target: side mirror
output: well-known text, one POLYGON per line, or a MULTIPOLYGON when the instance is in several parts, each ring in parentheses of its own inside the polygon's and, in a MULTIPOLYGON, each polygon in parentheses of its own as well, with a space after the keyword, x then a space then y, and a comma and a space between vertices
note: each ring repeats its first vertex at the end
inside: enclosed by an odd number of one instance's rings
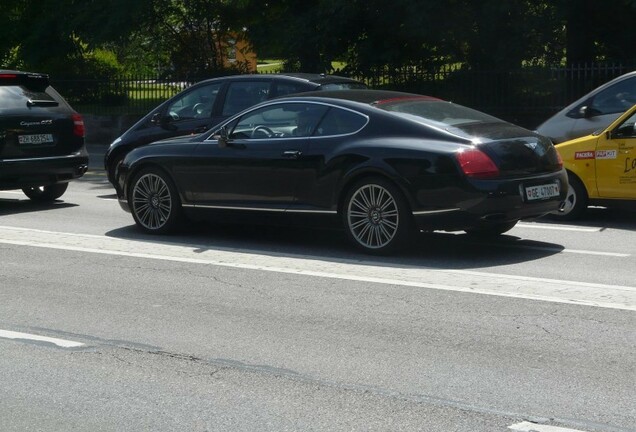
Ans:
POLYGON ((590 106, 582 106, 579 110, 579 115, 580 113, 581 117, 586 118, 591 116, 591 111, 589 107, 590 106))
POLYGON ((229 142, 228 133, 226 127, 223 127, 213 135, 213 139, 217 140, 219 148, 224 148, 228 147, 229 142))
POLYGON ((156 112, 151 118, 151 123, 165 129, 172 130, 176 130, 176 126, 169 124, 172 122, 173 118, 169 116, 165 116, 160 112, 156 112))
POLYGON ((150 122, 155 125, 160 125, 161 123, 161 114, 160 112, 156 112, 151 118, 150 122))

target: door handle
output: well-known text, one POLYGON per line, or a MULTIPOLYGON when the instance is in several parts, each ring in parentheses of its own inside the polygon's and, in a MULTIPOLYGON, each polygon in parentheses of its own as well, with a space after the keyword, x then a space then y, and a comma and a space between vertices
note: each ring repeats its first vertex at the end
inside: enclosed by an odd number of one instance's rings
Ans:
POLYGON ((289 159, 298 159, 302 154, 302 152, 297 150, 287 150, 282 153, 282 156, 289 159))

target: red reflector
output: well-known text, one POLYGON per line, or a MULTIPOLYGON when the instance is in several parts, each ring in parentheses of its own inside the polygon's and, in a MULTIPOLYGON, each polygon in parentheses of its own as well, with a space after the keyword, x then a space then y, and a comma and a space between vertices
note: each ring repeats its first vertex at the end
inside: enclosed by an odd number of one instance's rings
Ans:
POLYGON ((85 129, 83 119, 81 115, 76 113, 71 115, 71 117, 74 123, 74 126, 73 131, 74 135, 81 137, 85 137, 85 129))
POLYGON ((0 74, 0 79, 5 78, 15 79, 18 76, 15 74, 0 74))
POLYGON ((563 166, 563 160, 559 152, 557 150, 556 154, 557 152, 557 160, 560 168, 564 167, 563 166))
POLYGON ((472 149, 468 150, 462 151, 456 153, 456 157, 463 172, 466 176, 480 178, 491 178, 499 175, 499 170, 490 157, 478 149, 472 149))

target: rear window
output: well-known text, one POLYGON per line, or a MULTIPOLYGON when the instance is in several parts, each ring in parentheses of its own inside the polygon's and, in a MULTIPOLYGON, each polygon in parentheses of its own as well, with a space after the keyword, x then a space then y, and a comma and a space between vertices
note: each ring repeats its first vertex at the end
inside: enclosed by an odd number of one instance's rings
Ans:
POLYGON ((436 100, 430 100, 430 98, 408 98, 376 103, 377 108, 396 113, 415 119, 419 118, 424 119, 447 126, 460 126, 473 123, 484 123, 501 122, 501 120, 489 115, 476 110, 449 102, 436 100))
POLYGON ((61 98, 49 85, 50 83, 48 75, 43 74, 5 70, 0 70, 0 109, 10 109, 39 106, 58 106, 61 98))
POLYGON ((0 109, 9 109, 22 108, 34 106, 56 106, 59 104, 54 97, 43 90, 41 91, 27 88, 21 85, 0 85, 0 109))

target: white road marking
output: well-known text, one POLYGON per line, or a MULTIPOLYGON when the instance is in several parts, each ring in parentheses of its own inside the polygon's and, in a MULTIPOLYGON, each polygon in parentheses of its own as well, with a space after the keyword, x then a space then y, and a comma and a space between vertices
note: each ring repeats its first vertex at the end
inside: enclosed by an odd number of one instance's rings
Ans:
POLYGON ((165 242, 122 239, 104 236, 54 232, 14 227, 0 226, 0 243, 62 250, 208 265, 336 279, 470 293, 617 309, 636 311, 636 287, 509 275, 465 270, 445 270, 424 268, 420 266, 384 266, 372 261, 344 260, 333 261, 318 257, 292 256, 285 254, 263 254, 237 249, 216 247, 208 245, 174 244, 165 242))
POLYGON ((44 342, 50 343, 54 344, 63 348, 73 348, 83 346, 85 345, 83 343, 54 338, 36 335, 25 333, 2 330, 0 330, 0 338, 18 340, 28 340, 44 342))
POLYGON ((522 423, 515 424, 508 427, 509 429, 521 432, 585 432, 580 430, 546 425, 537 424, 528 422, 520 422, 522 423))
POLYGON ((16 194, 23 195, 25 194, 21 191, 0 191, 0 193, 12 194, 16 194))
POLYGON ((558 253, 567 253, 587 255, 600 256, 607 256, 624 258, 632 256, 630 254, 614 252, 592 251, 588 250, 566 249, 562 249, 554 247, 545 247, 525 245, 512 244, 498 243, 488 243, 493 246, 513 248, 546 251, 558 253))
POLYGON ((582 227, 566 225, 553 225, 542 223, 523 223, 519 222, 514 228, 527 228, 536 229, 553 230, 564 231, 587 232, 600 232, 603 228, 593 227, 582 227))

